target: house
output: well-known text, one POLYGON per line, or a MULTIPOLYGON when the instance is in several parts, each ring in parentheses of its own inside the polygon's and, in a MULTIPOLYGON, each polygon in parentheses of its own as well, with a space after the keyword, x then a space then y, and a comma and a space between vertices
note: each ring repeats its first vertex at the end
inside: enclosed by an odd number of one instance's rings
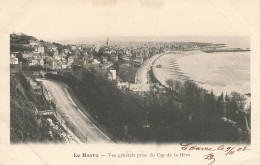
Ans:
POLYGON ((35 52, 43 54, 44 52, 44 47, 42 46, 35 46, 35 52))
POLYGON ((53 57, 53 59, 57 60, 61 60, 61 56, 57 54, 54 54, 53 57))
POLYGON ((137 49, 135 48, 131 50, 131 53, 133 57, 136 57, 137 55, 137 49))
POLYGON ((43 56, 37 55, 33 57, 35 58, 39 61, 43 58, 41 57, 43 56))
POLYGON ((61 58, 61 60, 63 63, 67 63, 67 62, 66 58, 61 58))
POLYGON ((81 44, 77 46, 78 50, 82 50, 82 45, 81 44))
POLYGON ((140 50, 139 49, 136 53, 136 58, 140 58, 143 57, 143 52, 140 50))
POLYGON ((45 59, 49 57, 49 55, 45 53, 44 53, 40 55, 43 57, 41 58, 45 59))
POLYGON ((40 43, 36 40, 29 40, 29 45, 32 46, 38 45, 40 43))
POLYGON ((24 53, 23 55, 22 53, 22 58, 27 59, 31 58, 33 55, 32 53, 24 53))
POLYGON ((144 58, 147 59, 149 58, 149 52, 147 51, 145 51, 143 55, 144 58))
POLYGON ((62 69, 62 62, 61 61, 57 61, 57 65, 56 69, 62 69))
POLYGON ((54 56, 58 56, 59 52, 58 54, 58 50, 53 50, 53 54, 54 56))
POLYGON ((106 47, 103 49, 103 54, 107 55, 111 55, 112 52, 110 48, 106 47))
POLYGON ((11 58, 16 58, 16 55, 12 53, 10 57, 11 58))
POLYGON ((62 53, 60 54, 61 58, 66 58, 68 56, 64 53, 62 53))
POLYGON ((111 72, 107 72, 107 78, 112 81, 113 80, 113 76, 111 72))
POLYGON ((113 61, 114 62, 118 61, 118 55, 116 54, 113 54, 109 55, 109 60, 113 61))
POLYGON ((69 49, 64 49, 64 53, 67 54, 70 52, 69 49))
POLYGON ((102 64, 107 64, 108 60, 109 59, 105 56, 102 56, 101 59, 102 64))
POLYGON ((75 56, 70 56, 68 59, 68 61, 67 66, 71 66, 73 64, 75 56))
POLYGON ((37 59, 32 58, 28 60, 28 64, 29 66, 33 66, 38 65, 38 63, 37 59))
POLYGON ((101 45, 95 45, 91 48, 89 49, 92 51, 98 52, 100 49, 101 45))
POLYGON ((150 85, 148 84, 138 84, 130 83, 129 85, 129 89, 132 91, 136 91, 134 92, 141 91, 149 91, 150 89, 150 85))
POLYGON ((122 82, 118 81, 117 83, 117 87, 122 90, 130 89, 129 88, 129 83, 127 82, 122 82))
POLYGON ((159 86, 158 88, 158 92, 161 93, 166 93, 166 90, 164 86, 159 86))
POLYGON ((140 66, 143 62, 143 58, 141 57, 139 58, 137 58, 133 60, 134 65, 136 66, 140 66))
POLYGON ((19 64, 18 59, 19 58, 14 57, 10 57, 10 64, 19 64))
POLYGON ((41 60, 40 58, 39 64, 42 66, 44 66, 44 62, 43 57, 41 60))
POLYGON ((101 62, 96 59, 95 58, 92 62, 92 64, 101 64, 99 63, 101 62))
POLYGON ((159 54, 160 53, 160 49, 155 49, 155 54, 159 54))
POLYGON ((77 48, 77 46, 76 45, 72 45, 70 46, 71 50, 76 50, 77 48))
POLYGON ((57 50, 57 46, 53 45, 51 45, 51 49, 53 50, 57 50))
POLYGON ((53 68, 53 70, 57 69, 57 64, 56 60, 50 59, 49 58, 48 63, 52 70, 53 68))
POLYGON ((130 61, 132 60, 128 57, 123 57, 121 58, 123 62, 128 63, 132 62, 130 61))
POLYGON ((133 54, 128 51, 126 53, 127 58, 128 57, 133 57, 133 54))
POLYGON ((116 80, 116 70, 114 69, 110 69, 109 72, 111 72, 112 76, 112 80, 116 80))
POLYGON ((62 63, 62 64, 61 68, 64 69, 68 68, 67 67, 67 64, 66 63, 62 63))

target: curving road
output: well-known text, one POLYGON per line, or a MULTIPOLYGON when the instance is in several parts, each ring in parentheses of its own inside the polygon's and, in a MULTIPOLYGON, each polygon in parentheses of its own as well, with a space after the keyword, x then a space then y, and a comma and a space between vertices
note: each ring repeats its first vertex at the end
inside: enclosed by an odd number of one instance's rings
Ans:
POLYGON ((86 137, 87 141, 87 143, 105 143, 112 142, 110 138, 91 122, 88 117, 84 114, 82 112, 74 102, 68 92, 66 88, 62 85, 56 82, 50 80, 42 79, 38 79, 43 82, 43 84, 50 92, 52 96, 56 103, 57 108, 58 108, 73 125, 73 126, 77 128, 80 133, 86 137))
POLYGON ((136 85, 142 86, 144 88, 140 88, 144 91, 150 90, 149 89, 149 83, 148 72, 151 68, 156 60, 161 56, 165 54, 158 54, 151 57, 151 58, 144 62, 141 66, 137 71, 136 76, 136 85))

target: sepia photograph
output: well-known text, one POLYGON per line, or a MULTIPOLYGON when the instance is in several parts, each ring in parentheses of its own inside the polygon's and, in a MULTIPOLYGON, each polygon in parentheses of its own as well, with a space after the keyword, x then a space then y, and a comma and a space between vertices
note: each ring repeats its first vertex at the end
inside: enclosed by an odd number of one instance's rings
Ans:
POLYGON ((171 143, 183 141, 218 143, 228 142, 235 143, 250 143, 251 104, 250 77, 250 40, 246 37, 146 37, 107 37, 84 41, 84 39, 55 42, 45 41, 23 33, 11 33, 10 38, 10 118, 11 122, 10 129, 10 139, 12 143, 40 142, 67 143, 93 143, 98 142, 119 143, 171 143))
POLYGON ((10 0, 10 2, 0 1, 0 41, 2 57, 1 63, 1 113, 0 128, 2 132, 0 139, 1 145, 0 164, 60 164, 60 160, 66 164, 111 164, 200 164, 204 165, 229 163, 230 164, 249 164, 256 165, 260 163, 259 148, 260 122, 259 118, 260 96, 260 67, 259 63, 260 53, 260 6, 258 0, 172 0, 63 0, 46 1, 38 0, 10 0))

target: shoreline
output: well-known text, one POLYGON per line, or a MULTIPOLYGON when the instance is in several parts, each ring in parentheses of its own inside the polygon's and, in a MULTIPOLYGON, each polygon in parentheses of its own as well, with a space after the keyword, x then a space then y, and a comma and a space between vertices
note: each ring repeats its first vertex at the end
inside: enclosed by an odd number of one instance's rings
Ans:
MULTIPOLYGON (((197 51, 190 51, 176 54, 170 53, 166 53, 158 58, 151 67, 154 78, 162 85, 168 88, 168 85, 166 84, 166 80, 171 79, 174 81, 178 80, 182 82, 188 80, 195 82, 198 86, 203 88, 210 92, 212 90, 216 95, 220 95, 221 92, 226 93, 230 93, 234 91, 242 94, 251 93, 250 90, 247 90, 248 86, 248 82, 240 81, 237 82, 242 82, 242 86, 237 86, 236 84, 229 83, 225 76, 221 78, 228 83, 224 85, 218 84, 216 85, 207 83, 208 79, 207 79, 209 74, 211 70, 210 65, 211 67, 211 61, 207 61, 203 58, 200 63, 196 61, 198 56, 203 56, 204 52, 196 50, 197 51), (185 60, 187 59, 192 61, 188 62, 188 64, 185 60), (196 67, 195 63, 201 66, 196 67), (193 57, 187 57, 189 56, 195 56, 193 57), (202 65, 204 61, 205 65, 202 65), (197 71, 198 68, 201 71, 197 71), (200 75, 199 73, 204 73, 200 75), (198 74, 199 75, 200 78, 198 78, 198 74), (181 58, 187 58, 184 60, 184 59, 181 58)), ((228 78, 232 80, 232 74, 231 76, 227 73, 228 78)), ((205 57, 211 59, 212 57, 207 56, 205 57)), ((213 56, 213 62, 215 60, 213 56)), ((216 81, 220 81, 218 78, 216 81)), ((216 78, 220 77, 218 75, 216 78)), ((230 54, 231 56, 234 54, 230 54)), ((234 75, 236 74, 231 73, 234 75)), ((214 79, 211 80, 214 81, 214 79)), ((217 56, 220 57, 222 56, 217 56)), ((220 82, 215 82, 218 83, 220 82)))
POLYGON ((161 56, 155 60, 153 66, 151 67, 154 78, 162 85, 168 88, 168 84, 167 86, 166 81, 167 75, 166 75, 160 71, 164 67, 161 63, 160 58, 167 56, 171 56, 170 58, 175 62, 172 64, 168 63, 168 66, 169 64, 171 70, 175 70, 170 74, 175 78, 170 78, 168 79, 173 79, 174 81, 178 80, 183 81, 188 80, 195 81, 191 79, 191 78, 181 71, 181 70, 178 63, 177 64, 177 59, 180 58, 187 56, 194 55, 194 52, 199 52, 197 51, 189 51, 180 53, 173 54, 175 53, 165 54, 161 56), (157 67, 160 66, 160 68, 157 67))

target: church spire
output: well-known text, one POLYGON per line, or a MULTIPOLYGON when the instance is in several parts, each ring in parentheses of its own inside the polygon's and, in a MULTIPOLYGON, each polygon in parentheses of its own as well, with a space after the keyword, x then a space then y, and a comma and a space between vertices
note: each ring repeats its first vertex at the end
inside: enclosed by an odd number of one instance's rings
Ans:
POLYGON ((106 44, 107 48, 109 45, 109 36, 108 36, 106 44))

